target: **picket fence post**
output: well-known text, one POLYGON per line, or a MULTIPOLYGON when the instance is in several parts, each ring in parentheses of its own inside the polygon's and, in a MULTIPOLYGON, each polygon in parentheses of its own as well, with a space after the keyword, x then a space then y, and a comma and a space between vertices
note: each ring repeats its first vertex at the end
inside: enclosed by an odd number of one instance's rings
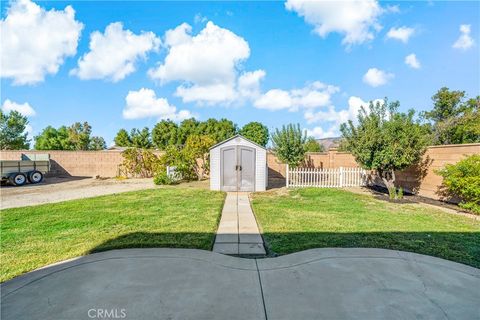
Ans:
POLYGON ((289 185, 289 166, 287 162, 286 167, 286 186, 288 189, 289 185))

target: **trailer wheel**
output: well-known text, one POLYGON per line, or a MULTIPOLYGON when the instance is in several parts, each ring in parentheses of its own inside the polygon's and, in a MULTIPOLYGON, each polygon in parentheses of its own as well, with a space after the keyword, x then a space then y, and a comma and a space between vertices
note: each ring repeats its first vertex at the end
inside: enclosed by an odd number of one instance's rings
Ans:
POLYGON ((40 171, 34 170, 36 171, 29 172, 28 176, 28 180, 33 184, 40 183, 43 179, 43 175, 40 171))
POLYGON ((14 185, 17 186, 21 186, 27 183, 27 178, 25 174, 18 172, 20 173, 15 173, 10 176, 9 178, 9 182, 14 185))

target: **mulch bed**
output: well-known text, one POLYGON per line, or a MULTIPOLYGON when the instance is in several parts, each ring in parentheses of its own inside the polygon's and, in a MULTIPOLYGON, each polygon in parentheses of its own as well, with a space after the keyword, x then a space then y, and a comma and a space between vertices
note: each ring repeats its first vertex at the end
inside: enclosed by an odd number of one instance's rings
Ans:
POLYGON ((377 186, 368 186, 366 188, 372 191, 377 199, 391 202, 396 203, 422 203, 454 210, 469 214, 473 214, 472 213, 460 207, 456 204, 434 199, 429 198, 409 193, 404 193, 404 199, 391 200, 388 195, 388 191, 385 187, 377 186))

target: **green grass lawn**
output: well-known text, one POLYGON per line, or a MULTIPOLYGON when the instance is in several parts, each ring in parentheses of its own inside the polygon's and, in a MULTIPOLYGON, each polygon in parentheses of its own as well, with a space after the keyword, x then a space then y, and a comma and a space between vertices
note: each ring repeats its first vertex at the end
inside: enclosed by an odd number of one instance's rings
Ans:
POLYGON ((253 207, 270 253, 285 254, 312 248, 327 247, 367 247, 393 249, 413 252, 440 257, 480 268, 480 221, 458 215, 443 212, 437 209, 415 204, 396 204, 376 199, 372 196, 359 194, 337 189, 310 189, 257 193, 253 195, 253 207))
POLYGON ((1 210, 1 251, 0 255, 1 273, 0 281, 4 281, 29 271, 48 264, 93 252, 118 248, 145 247, 173 247, 211 249, 224 200, 224 193, 194 188, 184 188, 178 186, 131 192, 52 204, 1 210))

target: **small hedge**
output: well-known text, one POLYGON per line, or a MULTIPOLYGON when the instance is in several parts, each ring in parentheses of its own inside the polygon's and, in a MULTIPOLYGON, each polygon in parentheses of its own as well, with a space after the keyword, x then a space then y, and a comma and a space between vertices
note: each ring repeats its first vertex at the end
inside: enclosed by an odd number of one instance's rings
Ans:
POLYGON ((457 196, 461 199, 460 206, 477 214, 480 214, 480 155, 473 155, 464 159, 453 165, 448 165, 443 169, 436 172, 444 178, 443 184, 448 195, 453 196, 457 196))

